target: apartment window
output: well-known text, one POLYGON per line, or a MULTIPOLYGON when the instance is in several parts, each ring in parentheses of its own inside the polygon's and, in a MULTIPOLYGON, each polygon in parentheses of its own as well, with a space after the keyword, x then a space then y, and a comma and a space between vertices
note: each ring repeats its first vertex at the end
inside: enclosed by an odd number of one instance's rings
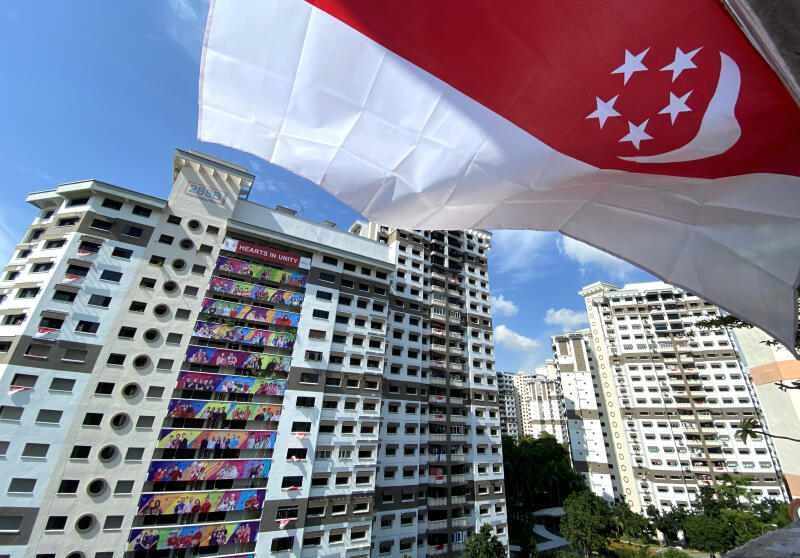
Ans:
POLYGON ((300 379, 300 383, 311 384, 319 384, 319 373, 311 373, 305 372, 301 374, 300 379))
POLYGON ((108 365, 117 366, 123 366, 126 356, 125 354, 112 353, 108 355, 107 363, 108 365))
POLYGON ((315 403, 315 398, 313 397, 298 396, 296 400, 296 407, 314 407, 315 403))
POLYGON ((294 539, 293 535, 288 537, 282 537, 273 539, 271 543, 271 552, 276 552, 287 551, 292 549, 294 544, 294 539))
POLYGON ((192 266, 191 273, 201 275, 205 274, 207 269, 205 265, 196 264, 192 266))
POLYGON ((324 330, 320 330, 310 329, 308 335, 309 339, 325 339, 326 337, 326 333, 324 330))
POLYGON ((118 480, 115 486, 114 493, 116 495, 123 495, 132 494, 134 486, 134 481, 130 480, 118 480))
POLYGON ((324 272, 320 272, 319 276, 320 280, 327 282, 335 282, 336 277, 335 274, 324 272))
POLYGON ((318 351, 306 351, 305 358, 308 361, 322 361, 323 355, 323 353, 318 351))
POLYGON ((149 386, 146 397, 149 399, 160 399, 163 397, 164 389, 166 388, 159 386, 149 386))
POLYGON ((21 374, 17 373, 13 377, 10 385, 18 387, 33 388, 38 378, 38 376, 26 374, 21 374))
POLYGON ((99 426, 102 420, 103 414, 99 413, 90 412, 85 415, 83 422, 83 426, 99 426))
POLYGON ((102 395, 110 395, 113 391, 115 383, 105 382, 99 382, 96 387, 95 394, 102 395))
POLYGON ((120 272, 105 269, 101 273, 100 280, 118 283, 121 279, 123 274, 120 272))
MULTIPOLYGON (((111 230, 113 223, 102 219, 94 219, 89 227, 100 230, 107 231, 111 230)), ((62 225, 58 224, 61 226, 64 226, 62 225)))
POLYGON ((46 249, 55 249, 63 247, 66 242, 66 239, 53 239, 45 242, 43 248, 46 249))
POLYGON ((123 227, 121 234, 124 236, 139 238, 143 235, 143 228, 130 225, 127 225, 123 227))
POLYGON ((29 494, 33 493, 36 483, 36 479, 18 478, 12 478, 8 487, 8 493, 13 494, 29 494))
POLYGON ((45 531, 63 531, 65 527, 67 519, 67 516, 49 516, 45 526, 45 531))
POLYGON ((104 198, 102 203, 102 207, 108 208, 114 210, 120 210, 124 204, 120 201, 108 198, 104 198))
POLYGON ((89 457, 91 446, 75 445, 72 449, 70 456, 70 459, 85 459, 89 457))
POLYGON ((18 291, 17 298, 34 298, 40 293, 40 288, 36 287, 30 287, 26 288, 23 288, 18 291))
POLYGON ((322 261, 326 264, 335 266, 338 265, 338 259, 328 256, 323 256, 322 261))
POLYGON ((315 295, 317 299, 324 300, 332 300, 332 293, 327 291, 318 290, 315 295))
POLYGON ((118 337, 131 339, 134 338, 137 328, 126 326, 122 326, 119 331, 118 337))
POLYGON ((125 457, 125 461, 130 462, 138 462, 142 460, 144 453, 144 448, 132 447, 127 450, 125 457))
POLYGON ((59 329, 62 327, 64 320, 63 318, 43 317, 40 320, 39 327, 51 329, 59 329))
POLYGON ((150 208, 144 207, 140 205, 135 205, 132 211, 133 214, 139 216, 147 218, 151 215, 152 211, 150 208))
POLYGON ((88 303, 91 306, 104 307, 104 308, 109 306, 111 301, 111 297, 106 296, 97 294, 91 294, 88 303))
POLYGON ((25 320, 26 314, 23 313, 19 314, 10 314, 6 316, 3 320, 3 325, 20 325, 25 320))
POLYGON ((66 392, 70 392, 72 391, 76 381, 74 379, 60 378, 57 377, 52 379, 49 389, 51 391, 66 392))
POLYGON ((35 443, 26 443, 23 449, 21 456, 25 458, 43 459, 46 458, 49 448, 49 444, 35 443))
POLYGON ((110 516, 112 515, 106 517, 103 527, 103 530, 107 531, 120 530, 123 522, 124 516, 110 516))
POLYGON ((17 422, 21 419, 24 409, 25 408, 21 407, 2 405, 4 406, 0 406, 0 420, 7 421, 13 421, 17 422))
POLYGON ((167 218, 167 222, 171 224, 180 225, 182 220, 181 218, 175 215, 169 215, 167 218))
MULTIPOLYGON (((37 263, 33 265, 31 269, 31 273, 42 273, 51 270, 54 264, 51 262, 43 262, 41 263, 37 263)), ((8 280, 14 279, 18 276, 18 272, 15 271, 13 277, 9 272, 8 280)))
POLYGON ((315 318, 328 319, 329 317, 329 312, 324 310, 314 309, 311 315, 315 318))
POLYGON ((294 488, 294 487, 298 488, 302 486, 303 482, 303 476, 284 476, 282 479, 282 488, 294 488))
POLYGON ((302 433, 307 433, 311 431, 311 423, 307 422, 295 421, 292 425, 292 432, 295 433, 299 432, 302 433))
POLYGON ((54 292, 53 299, 54 300, 69 302, 73 302, 77 296, 76 292, 67 291, 56 288, 54 292))

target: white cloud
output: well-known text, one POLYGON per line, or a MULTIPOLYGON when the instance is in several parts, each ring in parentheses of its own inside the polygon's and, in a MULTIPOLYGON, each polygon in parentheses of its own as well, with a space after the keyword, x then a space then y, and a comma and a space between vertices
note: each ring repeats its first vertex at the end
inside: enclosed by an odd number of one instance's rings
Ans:
POLYGON ((588 324, 588 316, 585 311, 576 311, 565 308, 561 308, 557 310, 550 308, 547 312, 544 320, 547 324, 560 326, 564 332, 576 329, 583 325, 588 324))
POLYGON ((496 297, 491 295, 490 299, 491 304, 493 313, 499 316, 512 316, 518 314, 518 308, 513 301, 509 299, 505 299, 502 294, 496 297))
POLYGON ((499 273, 518 272, 527 272, 532 270, 534 264, 543 257, 545 252, 551 249, 552 243, 556 233, 550 232, 522 230, 497 230, 492 232, 492 249, 489 253, 493 269, 499 273))
POLYGON ((197 1, 187 0, 169 0, 164 4, 166 13, 165 29, 169 37, 191 58, 199 63, 201 56, 205 32, 206 20, 210 3, 210 0, 201 0, 197 1))
POLYGON ((601 269, 613 279, 621 280, 626 278, 630 274, 636 270, 634 266, 609 254, 584 243, 569 237, 564 236, 560 238, 557 244, 560 252, 566 257, 580 264, 582 274, 588 273, 588 268, 595 266, 601 269))
POLYGON ((525 337, 517 333, 503 325, 500 325, 494 328, 494 337, 496 342, 505 348, 513 351, 527 353, 532 352, 539 348, 541 344, 540 341, 525 337))

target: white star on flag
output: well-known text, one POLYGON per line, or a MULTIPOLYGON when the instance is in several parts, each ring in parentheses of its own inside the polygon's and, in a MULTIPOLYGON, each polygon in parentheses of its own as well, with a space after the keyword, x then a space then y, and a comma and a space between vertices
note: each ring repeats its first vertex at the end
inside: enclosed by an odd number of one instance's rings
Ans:
POLYGON ((598 97, 596 97, 596 103, 597 107, 595 111, 586 117, 588 119, 593 118, 597 118, 601 129, 602 129, 606 120, 611 117, 620 116, 620 114, 612 107, 620 95, 616 95, 608 101, 603 101, 598 97))
POLYGON ((672 81, 674 82, 683 70, 698 68, 692 61, 693 56, 703 47, 700 47, 688 53, 684 53, 679 47, 676 47, 675 57, 672 63, 662 68, 661 71, 673 71, 672 81))
POLYGON ((649 47, 637 55, 634 55, 626 49, 625 52, 625 63, 610 73, 614 74, 623 73, 624 75, 624 84, 627 84, 627 82, 633 73, 637 71, 644 71, 648 68, 642 63, 642 59, 649 50, 649 47))
POLYGON ((692 110, 685 103, 686 100, 692 92, 691 90, 681 97, 678 97, 670 91, 670 101, 668 106, 661 110, 658 114, 669 114, 671 118, 671 123, 674 124, 677 115, 682 112, 688 112, 692 110))
POLYGON ((640 142, 644 140, 653 139, 652 137, 645 132, 645 128, 649 121, 649 118, 637 126, 630 121, 628 121, 629 133, 619 140, 619 142, 623 142, 628 141, 632 142, 636 149, 639 150, 640 142))

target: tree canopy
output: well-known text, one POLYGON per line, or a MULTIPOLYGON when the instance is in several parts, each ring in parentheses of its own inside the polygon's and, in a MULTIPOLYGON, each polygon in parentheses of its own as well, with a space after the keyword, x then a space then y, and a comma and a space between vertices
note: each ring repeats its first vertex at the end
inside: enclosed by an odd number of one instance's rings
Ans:
POLYGON ((501 542, 493 532, 494 528, 488 524, 484 524, 478 533, 472 534, 467 540, 464 550, 463 556, 466 558, 507 558, 506 550, 501 542))
POLYGON ((614 527, 611 507, 604 499, 587 490, 571 493, 564 502, 565 515, 561 519, 560 530, 563 537, 569 541, 571 545, 581 550, 586 556, 593 551, 601 552, 606 547, 606 538, 612 534, 614 527))

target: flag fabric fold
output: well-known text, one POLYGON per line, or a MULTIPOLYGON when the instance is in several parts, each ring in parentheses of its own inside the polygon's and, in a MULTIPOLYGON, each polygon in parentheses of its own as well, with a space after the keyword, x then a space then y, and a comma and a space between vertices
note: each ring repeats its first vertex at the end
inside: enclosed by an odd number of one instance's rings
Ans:
POLYGON ((201 67, 199 138, 241 149, 289 169, 313 181, 368 218, 403 228, 463 228, 556 230, 615 255, 692 292, 757 325, 792 348, 797 324, 796 290, 800 266, 800 109, 716 0, 599 3, 587 0, 566 0, 556 3, 510 2, 501 9, 490 0, 459 1, 245 0, 211 4, 201 67))

